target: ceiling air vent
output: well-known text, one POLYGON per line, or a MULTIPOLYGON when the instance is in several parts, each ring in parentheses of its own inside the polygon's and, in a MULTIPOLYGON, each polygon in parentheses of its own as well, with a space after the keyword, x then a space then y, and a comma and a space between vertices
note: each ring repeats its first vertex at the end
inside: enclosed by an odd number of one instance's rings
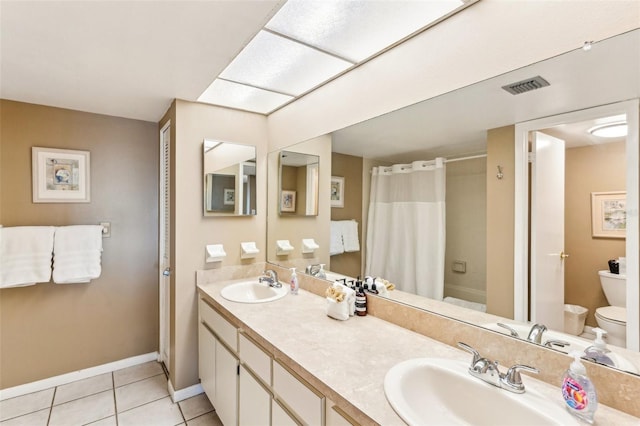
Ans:
POLYGON ((510 84, 502 87, 503 89, 512 94, 515 95, 521 94, 526 92, 545 87, 550 85, 546 80, 539 76, 531 78, 510 84))

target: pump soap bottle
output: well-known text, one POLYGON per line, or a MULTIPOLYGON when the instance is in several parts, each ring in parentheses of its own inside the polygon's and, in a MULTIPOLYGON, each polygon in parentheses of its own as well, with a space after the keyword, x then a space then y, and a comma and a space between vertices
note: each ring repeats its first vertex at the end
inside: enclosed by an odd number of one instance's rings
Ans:
POLYGON ((602 337, 608 333, 604 330, 599 328, 594 328, 593 330, 596 334, 596 338, 592 346, 587 347, 584 352, 585 357, 592 359, 597 363, 615 366, 614 362, 610 355, 607 354, 611 353, 602 337))
POLYGON ((290 280, 290 291, 292 295, 297 295, 298 293, 299 285, 297 276, 296 272, 296 268, 291 268, 292 274, 290 280))
POLYGON ((593 384, 590 379, 586 376, 586 369, 580 360, 581 353, 576 351, 569 354, 575 358, 568 370, 564 373, 562 384, 562 394, 569 412, 575 416, 591 424, 594 422, 594 415, 597 408, 597 395, 593 384))

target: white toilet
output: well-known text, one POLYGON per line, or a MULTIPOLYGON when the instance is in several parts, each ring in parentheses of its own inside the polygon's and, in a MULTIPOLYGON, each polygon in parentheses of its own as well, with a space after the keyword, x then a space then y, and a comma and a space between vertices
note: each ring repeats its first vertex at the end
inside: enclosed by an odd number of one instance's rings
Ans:
POLYGON ((595 317, 599 327, 607 331, 607 343, 622 347, 626 347, 626 327, 627 323, 626 302, 626 275, 622 274, 613 274, 606 270, 598 271, 601 285, 607 299, 611 306, 597 308, 595 312, 595 317))

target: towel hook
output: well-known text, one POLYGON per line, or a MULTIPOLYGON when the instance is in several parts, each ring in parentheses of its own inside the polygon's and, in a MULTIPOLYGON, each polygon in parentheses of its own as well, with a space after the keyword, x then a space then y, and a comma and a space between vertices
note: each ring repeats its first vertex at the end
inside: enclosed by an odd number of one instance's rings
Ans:
POLYGON ((498 180, 502 180, 504 176, 503 171, 503 169, 501 165, 497 165, 497 174, 496 176, 498 180))

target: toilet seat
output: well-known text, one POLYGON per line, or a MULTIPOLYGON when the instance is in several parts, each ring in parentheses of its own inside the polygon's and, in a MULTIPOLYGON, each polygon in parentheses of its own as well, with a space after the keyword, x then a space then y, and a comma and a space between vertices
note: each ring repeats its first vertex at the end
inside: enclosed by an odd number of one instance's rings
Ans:
POLYGON ((596 309, 595 315, 606 321, 609 321, 626 327, 627 321, 627 315, 626 308, 615 306, 608 306, 602 307, 596 309))

